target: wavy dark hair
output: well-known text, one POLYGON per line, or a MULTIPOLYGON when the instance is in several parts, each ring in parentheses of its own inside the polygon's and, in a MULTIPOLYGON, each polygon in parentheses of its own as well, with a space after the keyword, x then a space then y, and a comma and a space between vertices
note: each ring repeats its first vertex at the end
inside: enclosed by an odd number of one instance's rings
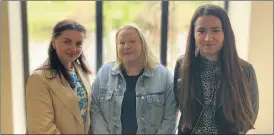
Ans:
POLYGON ((189 85, 187 89, 182 89, 182 93, 181 98, 183 98, 180 102, 180 109, 182 113, 183 122, 187 125, 191 126, 192 121, 192 116, 195 111, 195 101, 196 93, 195 91, 196 87, 199 83, 199 70, 200 68, 199 57, 195 57, 195 50, 194 25, 197 19, 202 16, 214 16, 220 19, 222 25, 222 29, 224 33, 224 37, 223 46, 219 54, 219 60, 221 65, 222 73, 221 85, 224 86, 225 84, 227 89, 220 91, 220 94, 226 94, 223 98, 223 110, 225 117, 228 121, 232 122, 234 130, 239 131, 246 131, 253 128, 255 120, 255 116, 254 112, 252 108, 250 91, 248 86, 247 79, 245 75, 242 71, 240 64, 241 60, 238 55, 236 50, 235 39, 234 35, 228 15, 224 9, 216 5, 208 4, 199 7, 195 12, 191 20, 191 24, 188 35, 187 42, 187 46, 185 54, 183 60, 183 65, 180 69, 180 77, 189 81, 186 83, 189 85), (188 76, 185 74, 188 73, 188 76))
MULTIPOLYGON (((64 84, 62 81, 62 75, 69 84, 71 88, 75 88, 75 86, 73 82, 73 80, 68 71, 65 67, 61 62, 57 55, 56 51, 53 46, 51 42, 48 49, 49 63, 50 69, 55 73, 53 76, 53 77, 47 79, 52 79, 56 77, 57 74, 59 76, 62 83, 64 84)), ((85 35, 86 35, 86 29, 82 25, 75 21, 71 20, 63 20, 59 22, 58 22, 53 29, 52 35, 52 39, 55 39, 59 37, 64 31, 69 30, 75 30, 81 32, 85 35)), ((91 74, 91 70, 88 68, 88 64, 86 62, 84 54, 82 53, 75 61, 79 62, 80 66, 82 67, 83 71, 89 74, 91 74)))

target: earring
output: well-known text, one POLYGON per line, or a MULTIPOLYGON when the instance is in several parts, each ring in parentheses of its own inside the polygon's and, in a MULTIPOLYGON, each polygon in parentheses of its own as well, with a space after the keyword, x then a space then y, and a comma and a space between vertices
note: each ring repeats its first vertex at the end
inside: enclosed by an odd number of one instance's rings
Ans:
POLYGON ((199 48, 195 48, 195 57, 198 57, 200 53, 199 48))

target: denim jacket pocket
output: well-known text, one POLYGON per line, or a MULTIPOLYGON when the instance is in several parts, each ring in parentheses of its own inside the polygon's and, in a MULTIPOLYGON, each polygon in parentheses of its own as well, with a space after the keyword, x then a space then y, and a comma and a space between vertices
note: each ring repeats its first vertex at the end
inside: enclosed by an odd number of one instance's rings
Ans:
POLYGON ((110 122, 113 115, 112 116, 113 112, 112 101, 113 95, 113 91, 109 90, 105 88, 103 89, 104 88, 100 89, 98 100, 100 104, 100 106, 103 116, 104 116, 107 123, 110 122))
POLYGON ((113 94, 113 91, 105 89, 101 88, 103 89, 100 89, 99 96, 99 102, 103 102, 107 101, 111 99, 113 94))
POLYGON ((155 94, 153 95, 147 95, 147 102, 158 106, 162 106, 164 103, 164 94, 155 94))
POLYGON ((164 114, 164 103, 165 99, 164 101, 165 96, 164 94, 156 93, 152 95, 147 95, 147 103, 149 115, 148 117, 149 119, 148 123, 149 123, 150 128, 155 127, 159 127, 161 123, 163 114, 164 114))

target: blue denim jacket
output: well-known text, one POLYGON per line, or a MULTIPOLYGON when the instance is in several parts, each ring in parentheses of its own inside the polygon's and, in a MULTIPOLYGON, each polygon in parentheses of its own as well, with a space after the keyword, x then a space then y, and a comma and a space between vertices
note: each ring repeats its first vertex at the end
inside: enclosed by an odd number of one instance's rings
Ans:
MULTIPOLYGON (((155 69, 151 70, 147 69, 144 69, 144 72, 139 78, 136 85, 136 113, 137 123, 138 127, 137 134, 174 134, 176 129, 176 115, 177 109, 173 91, 173 78, 167 68, 159 64, 155 69)), ((91 132, 94 134, 121 134, 121 130, 122 130, 120 117, 121 113, 121 106, 125 90, 126 90, 126 82, 122 74, 121 69, 113 70, 114 62, 104 64, 98 72, 97 76, 92 86, 93 93, 92 97, 91 110, 91 132)))

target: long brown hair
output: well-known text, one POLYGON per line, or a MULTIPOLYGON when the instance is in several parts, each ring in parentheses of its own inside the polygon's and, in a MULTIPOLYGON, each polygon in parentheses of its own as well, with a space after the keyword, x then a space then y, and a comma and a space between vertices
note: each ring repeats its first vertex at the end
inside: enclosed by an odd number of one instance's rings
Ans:
MULTIPOLYGON (((63 76, 70 86, 71 88, 75 88, 72 78, 67 70, 61 62, 57 55, 56 50, 54 49, 52 44, 50 43, 48 50, 49 61, 49 65, 51 70, 52 71, 56 74, 52 77, 47 79, 52 79, 56 77, 57 74, 59 76, 61 81, 62 81, 61 76, 62 74, 63 76)), ((86 35, 86 29, 82 25, 75 21, 71 20, 63 20, 59 22, 55 25, 55 26, 52 33, 52 39, 55 39, 59 37, 64 31, 69 30, 76 30, 86 35)), ((91 74, 91 70, 88 68, 88 64, 86 63, 84 54, 83 53, 74 61, 78 61, 84 72, 91 74)), ((63 81, 62 83, 64 84, 63 81)))
POLYGON ((184 81, 182 88, 180 105, 180 109, 182 113, 182 122, 190 127, 192 126, 192 116, 195 111, 195 102, 196 94, 195 90, 199 82, 199 70, 200 66, 199 62, 199 58, 195 57, 195 46, 194 29, 194 25, 197 19, 201 16, 207 16, 211 15, 219 18, 222 24, 222 29, 224 33, 224 37, 223 46, 219 54, 219 60, 221 64, 222 76, 221 82, 222 88, 226 85, 225 89, 219 92, 226 95, 223 98, 223 110, 225 117, 228 121, 232 122, 234 130, 239 131, 246 131, 253 128, 255 115, 252 108, 250 91, 248 87, 247 78, 242 71, 240 63, 241 60, 238 55, 236 50, 234 33, 233 32, 229 18, 225 10, 219 6, 208 4, 200 7, 196 10, 191 20, 191 24, 188 35, 187 42, 187 46, 185 54, 183 60, 183 65, 180 70, 180 76, 184 81))

